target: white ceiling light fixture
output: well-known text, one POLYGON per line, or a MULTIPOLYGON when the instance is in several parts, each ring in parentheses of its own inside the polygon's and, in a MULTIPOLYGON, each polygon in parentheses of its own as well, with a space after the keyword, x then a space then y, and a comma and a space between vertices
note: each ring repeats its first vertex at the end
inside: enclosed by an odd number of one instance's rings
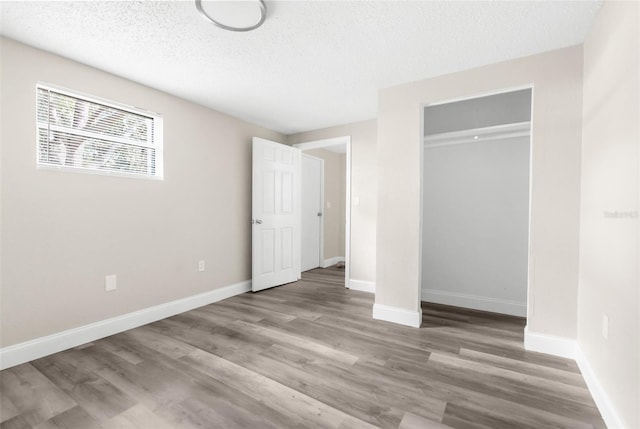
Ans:
POLYGON ((267 10, 264 0, 209 1, 195 0, 196 7, 199 13, 208 21, 225 30, 239 32, 246 32, 256 29, 262 25, 266 18, 267 10))

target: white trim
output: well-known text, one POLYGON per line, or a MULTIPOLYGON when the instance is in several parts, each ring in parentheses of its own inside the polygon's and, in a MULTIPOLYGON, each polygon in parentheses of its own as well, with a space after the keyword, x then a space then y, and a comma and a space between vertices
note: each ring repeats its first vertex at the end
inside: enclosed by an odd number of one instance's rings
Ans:
POLYGON ((625 427, 620 417, 616 411, 611 400, 602 386, 599 381, 589 362, 579 346, 576 349, 576 361, 589 390, 604 421, 608 428, 621 428, 625 427))
POLYGON ((373 317, 374 319, 386 321, 408 326, 419 328, 422 322, 422 311, 410 311, 405 309, 379 304, 374 304, 373 309, 373 317))
POLYGON ((585 381, 589 391, 607 427, 613 429, 617 429, 625 427, 621 418, 614 406, 606 391, 600 383, 597 376, 576 340, 543 334, 530 332, 526 326, 524 332, 524 344, 525 350, 534 351, 571 359, 575 360, 585 381))
POLYGON ((0 349, 0 369, 6 369, 45 356, 55 353, 150 323, 240 294, 251 291, 251 281, 245 281, 239 283, 140 310, 39 338, 0 349))
POLYGON ((349 284, 349 288, 352 290, 367 292, 371 293, 375 293, 375 282, 354 279, 350 279, 349 284))
POLYGON ((570 359, 576 359, 577 351, 577 344, 576 340, 539 333, 530 332, 527 325, 524 330, 524 348, 526 350, 549 354, 570 359))
POLYGON ((296 147, 304 151, 305 150, 324 148, 331 146, 335 146, 351 142, 350 136, 341 136, 343 137, 338 137, 319 140, 295 144, 293 144, 293 147, 296 147))
POLYGON ((343 136, 338 137, 295 144, 292 146, 302 150, 302 151, 311 149, 324 148, 337 145, 346 144, 346 163, 345 180, 346 178, 345 191, 346 196, 345 207, 345 256, 344 260, 345 264, 345 287, 349 288, 351 265, 350 259, 351 239, 351 188, 352 184, 351 169, 351 136, 343 136))
POLYGON ((352 153, 351 136, 340 137, 341 140, 345 141, 346 145, 345 187, 345 286, 347 289, 350 285, 351 262, 350 248, 351 250, 351 188, 352 184, 351 169, 351 159, 352 153))
POLYGON ((424 194, 425 190, 424 181, 424 177, 425 145, 424 141, 425 131, 425 104, 420 104, 419 115, 420 124, 419 135, 420 140, 419 149, 419 192, 418 199, 419 203, 418 210, 418 265, 417 269, 418 279, 417 287, 414 292, 417 296, 418 307, 421 309, 423 277, 423 261, 424 245, 423 241, 424 231, 424 205, 425 201, 424 194))
POLYGON ((422 300, 429 302, 486 311, 511 315, 516 316, 525 317, 527 313, 527 307, 526 302, 521 302, 498 299, 480 296, 466 294, 454 293, 445 291, 422 289, 422 300))
POLYGON ((533 84, 531 84, 531 110, 529 144, 529 180, 528 209, 527 214, 528 218, 527 227, 527 262, 527 320, 534 320, 535 312, 535 296, 534 292, 535 286, 535 263, 534 252, 532 244, 532 215, 534 184, 533 178, 534 166, 533 162, 534 156, 533 150, 534 146, 533 136, 534 134, 534 124, 535 98, 536 92, 533 84))
POLYGON ((324 259, 322 264, 322 268, 326 268, 334 265, 341 262, 345 262, 345 257, 341 256, 336 256, 338 257, 327 258, 329 259, 324 259))

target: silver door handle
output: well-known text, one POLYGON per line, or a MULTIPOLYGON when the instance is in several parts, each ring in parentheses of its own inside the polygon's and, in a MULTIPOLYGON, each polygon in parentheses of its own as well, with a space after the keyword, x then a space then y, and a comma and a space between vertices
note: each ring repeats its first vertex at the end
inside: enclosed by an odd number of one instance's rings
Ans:
POLYGON ((262 220, 258 219, 254 220, 256 221, 252 221, 252 223, 255 222, 255 224, 262 224, 263 222, 262 220))
POLYGON ((320 212, 318 212, 317 215, 319 217, 321 217, 323 214, 320 212))

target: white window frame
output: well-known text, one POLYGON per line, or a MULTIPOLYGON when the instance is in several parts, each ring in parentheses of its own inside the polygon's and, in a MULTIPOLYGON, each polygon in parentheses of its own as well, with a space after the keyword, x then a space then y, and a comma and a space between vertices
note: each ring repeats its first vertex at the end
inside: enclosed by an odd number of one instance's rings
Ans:
MULTIPOLYGON (((91 174, 153 180, 164 180, 163 127, 163 118, 160 114, 121 103, 46 83, 37 82, 35 94, 36 104, 36 169, 53 170, 86 174, 91 174), (46 128, 50 130, 71 131, 65 127, 61 127, 49 124, 45 124, 38 121, 38 93, 40 89, 51 91, 86 101, 92 103, 114 108, 152 119, 153 128, 149 128, 148 132, 153 131, 153 144, 136 143, 135 146, 151 148, 155 150, 155 174, 147 173, 137 173, 114 170, 106 170, 47 163, 40 160, 40 141, 39 133, 41 129, 46 128)), ((80 130, 72 130, 72 134, 90 137, 94 137, 111 142, 135 145, 129 141, 113 136, 106 136, 80 130)))

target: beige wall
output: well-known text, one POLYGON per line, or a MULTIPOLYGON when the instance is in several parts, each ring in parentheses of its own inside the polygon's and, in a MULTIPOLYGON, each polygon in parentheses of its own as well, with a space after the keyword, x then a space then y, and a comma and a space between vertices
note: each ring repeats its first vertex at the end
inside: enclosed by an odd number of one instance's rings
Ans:
POLYGON ((576 337, 576 306, 578 263, 578 237, 582 95, 582 47, 573 47, 380 90, 377 155, 378 159, 377 280, 376 303, 416 312, 420 305, 420 198, 421 168, 420 163, 421 105, 533 85, 532 166, 530 263, 528 302, 528 327, 530 331, 572 338, 576 337))
POLYGON ((324 149, 312 149, 303 151, 304 153, 324 160, 324 192, 323 227, 323 260, 335 257, 345 257, 345 252, 344 232, 345 218, 345 180, 344 176, 346 161, 345 155, 334 152, 324 149))
POLYGON ((351 279, 369 282, 375 282, 376 264, 376 203, 377 194, 376 167, 376 121, 372 120, 291 135, 287 139, 288 144, 293 144, 344 136, 351 136, 352 148, 351 159, 351 279), (355 204, 356 198, 359 203, 355 204))
POLYGON ((251 136, 283 141, 281 135, 118 77, 3 38, 1 44, 2 105, 1 120, 1 249, 2 347, 250 279, 251 275, 250 221, 251 213, 251 136), (38 80, 158 112, 164 116, 165 181, 156 181, 36 170, 35 85, 38 80), (118 291, 104 292, 104 277, 107 273, 118 275, 118 291), (197 261, 206 260, 206 272, 197 273, 197 261))
POLYGON ((593 24, 584 46, 584 80, 580 264, 578 310, 578 343, 583 353, 613 404, 625 428, 640 428, 640 293, 638 236, 640 129, 640 4, 636 2, 605 2, 593 24), (609 318, 608 340, 602 336, 602 318, 605 313, 609 318), (607 217, 607 213, 626 213, 636 217, 607 217))

